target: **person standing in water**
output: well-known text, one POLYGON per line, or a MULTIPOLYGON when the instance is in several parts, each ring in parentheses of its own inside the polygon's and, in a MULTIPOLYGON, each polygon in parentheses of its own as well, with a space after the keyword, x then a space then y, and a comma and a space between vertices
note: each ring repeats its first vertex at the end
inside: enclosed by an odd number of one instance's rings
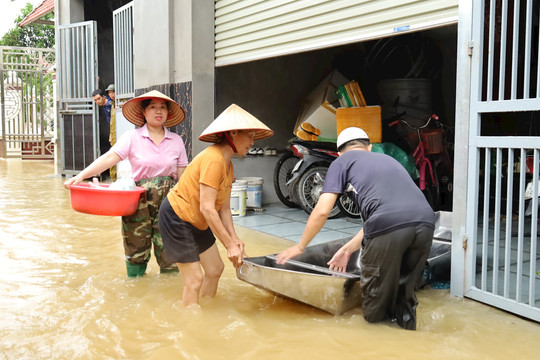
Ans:
POLYGON ((125 118, 138 127, 123 134, 108 152, 98 158, 76 176, 65 181, 64 186, 69 189, 69 187, 106 170, 125 159, 129 160, 136 185, 146 188, 140 198, 137 211, 132 215, 122 217, 122 231, 126 259, 127 275, 133 277, 144 275, 151 255, 152 244, 161 272, 178 271, 176 265, 165 261, 163 257, 163 245, 158 224, 158 214, 161 203, 175 183, 181 176, 188 164, 188 160, 183 140, 180 136, 166 129, 181 124, 185 117, 185 111, 178 103, 160 92, 154 90, 127 101, 121 110, 125 118))
POLYGON ((93 90, 92 96, 94 101, 99 107, 99 138, 100 154, 105 154, 109 150, 111 146, 110 141, 110 126, 111 118, 112 102, 110 98, 100 89, 93 90))
POLYGON ((114 84, 110 84, 106 89, 105 91, 111 102, 110 119, 110 131, 109 142, 111 146, 115 144, 116 140, 116 129, 115 110, 117 107, 115 101, 115 86, 114 84))
POLYGON ((186 306, 199 303, 199 299, 216 295, 219 280, 224 269, 224 265, 215 242, 215 238, 219 239, 227 251, 227 256, 235 268, 241 266, 244 255, 244 244, 238 237, 234 228, 230 206, 231 189, 234 176, 232 156, 244 157, 256 140, 266 138, 273 135, 273 131, 260 121, 237 105, 232 104, 209 125, 200 136, 198 140, 214 143, 198 154, 187 167, 185 173, 163 202, 159 214, 159 222, 164 244, 166 259, 177 264, 183 279, 182 303, 186 306))
POLYGON ((340 132, 337 141, 337 145, 340 156, 332 162, 327 172, 321 195, 309 218, 299 243, 278 254, 277 264, 283 264, 302 253, 306 247, 324 225, 340 193, 347 193, 360 209, 364 223, 362 229, 347 243, 337 251, 328 263, 330 270, 345 272, 352 252, 361 249, 360 260, 364 318, 369 322, 378 322, 386 320, 395 320, 402 328, 416 330, 416 309, 418 302, 415 294, 415 290, 420 280, 431 247, 435 222, 435 213, 404 167, 390 156, 379 153, 372 153, 368 136, 361 128, 351 127, 340 132))
MULTIPOLYGON (((115 84, 110 84, 105 90, 105 91, 111 102, 110 121, 110 125, 109 142, 112 147, 116 142, 116 110, 117 106, 115 100, 115 84)), ((116 166, 112 166, 110 170, 110 176, 113 181, 117 180, 117 171, 116 166)))

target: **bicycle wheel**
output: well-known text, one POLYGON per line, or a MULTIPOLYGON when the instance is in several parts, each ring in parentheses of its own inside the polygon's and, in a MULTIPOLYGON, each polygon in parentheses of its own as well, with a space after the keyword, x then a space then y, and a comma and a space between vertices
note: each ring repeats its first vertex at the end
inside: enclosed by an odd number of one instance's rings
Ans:
POLYGON ((294 208, 299 206, 295 203, 286 184, 290 178, 292 174, 291 173, 296 163, 301 160, 291 152, 288 152, 280 158, 276 164, 274 171, 273 181, 275 190, 278 197, 283 204, 289 207, 294 208))
POLYGON ((446 167, 438 166, 437 169, 437 175, 439 184, 440 192, 440 203, 439 210, 452 211, 453 189, 453 180, 452 171, 445 168, 446 167))
POLYGON ((345 194, 341 194, 338 199, 337 204, 343 214, 348 217, 356 219, 360 219, 361 217, 360 209, 359 208, 353 201, 350 197, 345 194))
POLYGON ((426 185, 425 190, 423 190, 424 195, 434 211, 439 210, 440 206, 441 199, 440 194, 440 188, 436 168, 435 166, 432 166, 433 179, 429 171, 429 166, 426 166, 425 173, 425 179, 426 185))
MULTIPOLYGON (((320 196, 328 168, 324 166, 314 166, 305 172, 298 181, 296 190, 299 203, 306 213, 311 214, 320 196)), ((336 218, 343 215, 336 202, 328 218, 336 218)))

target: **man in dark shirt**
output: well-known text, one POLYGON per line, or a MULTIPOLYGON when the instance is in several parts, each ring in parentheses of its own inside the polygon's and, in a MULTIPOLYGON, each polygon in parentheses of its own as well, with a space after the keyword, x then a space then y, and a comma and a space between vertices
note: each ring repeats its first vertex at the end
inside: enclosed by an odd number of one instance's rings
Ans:
POLYGON ((328 263, 330 270, 345 272, 351 253, 362 248, 360 257, 361 267, 364 317, 369 323, 395 319, 402 328, 416 330, 416 308, 418 303, 414 292, 418 284, 430 250, 434 231, 435 215, 429 204, 404 167, 390 156, 379 153, 372 153, 368 136, 362 129, 352 127, 343 130, 338 136, 337 144, 340 157, 332 162, 327 172, 321 196, 309 218, 299 244, 291 247, 278 255, 278 263, 282 264, 302 253, 306 247, 324 225, 339 195, 345 191, 359 207, 364 221, 363 228, 350 241, 337 251, 328 263))
POLYGON ((110 98, 104 94, 102 90, 98 89, 93 91, 92 96, 95 103, 99 106, 103 108, 108 123, 109 122, 110 123, 111 112, 112 102, 110 98))
POLYGON ((92 96, 95 103, 102 109, 103 109, 103 113, 100 112, 99 120, 100 140, 100 150, 101 154, 106 153, 110 148, 110 144, 109 140, 110 134, 110 128, 111 114, 112 102, 110 98, 104 94, 101 89, 93 90, 92 96), (105 114, 104 118, 102 114, 105 114))

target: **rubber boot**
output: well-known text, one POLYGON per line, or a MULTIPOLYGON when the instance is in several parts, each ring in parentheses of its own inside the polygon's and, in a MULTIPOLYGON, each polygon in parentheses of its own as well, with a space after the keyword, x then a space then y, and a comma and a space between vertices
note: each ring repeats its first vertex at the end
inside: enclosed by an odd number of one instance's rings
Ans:
POLYGON ((133 277, 142 276, 144 275, 147 267, 147 263, 139 264, 134 264, 127 261, 126 262, 127 272, 127 276, 129 277, 133 277))
POLYGON ((396 307, 395 313, 397 324, 404 329, 409 330, 416 330, 416 304, 411 304, 404 302, 406 303, 397 304, 396 307))

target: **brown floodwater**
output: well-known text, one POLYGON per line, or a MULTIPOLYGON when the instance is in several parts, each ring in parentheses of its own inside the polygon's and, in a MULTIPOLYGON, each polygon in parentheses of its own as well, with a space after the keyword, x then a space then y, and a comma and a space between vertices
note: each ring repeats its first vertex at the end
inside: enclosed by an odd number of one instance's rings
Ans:
MULTIPOLYGON (((119 218, 80 214, 71 209, 68 191, 63 188, 63 178, 54 175, 53 163, 0 159, 0 359, 315 359, 538 359, 540 355, 540 325, 471 300, 452 297, 447 290, 425 289, 419 292, 418 331, 405 331, 392 324, 368 324, 363 320, 361 308, 336 316, 275 296, 239 280, 221 248, 226 267, 216 297, 198 307, 186 309, 180 304, 182 277, 178 274, 160 274, 153 258, 145 277, 133 279, 126 278, 119 218)), ((288 241, 243 228, 236 227, 251 257, 277 252, 290 245, 288 241)))

